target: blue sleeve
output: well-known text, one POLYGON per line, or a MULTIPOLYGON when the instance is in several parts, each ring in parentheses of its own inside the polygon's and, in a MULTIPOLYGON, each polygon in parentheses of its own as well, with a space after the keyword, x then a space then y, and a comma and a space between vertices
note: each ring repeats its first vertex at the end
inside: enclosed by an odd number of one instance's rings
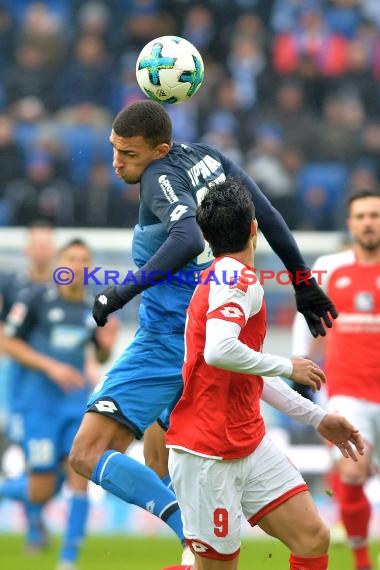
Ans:
POLYGON ((179 220, 172 228, 166 240, 149 261, 134 274, 135 278, 133 282, 129 282, 125 285, 120 285, 116 286, 116 292, 122 298, 125 303, 138 294, 163 280, 168 273, 174 274, 187 264, 188 262, 203 251, 204 247, 204 241, 200 230, 197 224, 194 216, 179 220), (152 279, 146 280, 147 275, 152 276, 152 279))
POLYGON ((34 327, 37 319, 41 290, 40 286, 24 289, 20 292, 10 309, 6 319, 4 331, 6 336, 18 338, 25 340, 29 337, 31 331, 34 327))
POLYGON ((197 205, 189 183, 184 174, 177 170, 171 169, 166 164, 162 165, 160 161, 155 161, 144 173, 141 183, 140 199, 143 204, 160 222, 164 224, 166 231, 169 233, 175 224, 180 220, 195 216, 195 213, 197 205))
POLYGON ((290 230, 282 216, 272 205, 254 181, 239 167, 225 157, 222 157, 226 173, 241 180, 251 194, 255 206, 257 219, 259 228, 267 240, 273 251, 277 254, 284 264, 287 270, 293 274, 300 270, 310 270, 307 265, 290 230))

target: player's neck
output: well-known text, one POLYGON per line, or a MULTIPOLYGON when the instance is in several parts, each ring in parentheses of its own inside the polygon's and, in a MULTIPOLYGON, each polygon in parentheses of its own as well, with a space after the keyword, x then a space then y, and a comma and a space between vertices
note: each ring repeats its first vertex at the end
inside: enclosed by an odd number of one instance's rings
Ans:
POLYGON ((72 302, 79 302, 83 300, 84 298, 84 289, 81 287, 77 287, 73 285, 65 285, 67 286, 63 286, 59 287, 61 297, 62 297, 66 300, 72 302))
POLYGON ((35 266, 31 266, 29 270, 29 274, 30 278, 33 283, 42 283, 50 281, 52 276, 52 270, 50 266, 45 266, 41 267, 35 266))
POLYGON ((254 253, 253 249, 249 248, 246 249, 239 252, 231 253, 226 253, 225 256, 231 257, 250 267, 254 267, 254 253))
POLYGON ((354 246, 354 250, 356 258, 360 263, 369 265, 373 264, 380 263, 380 247, 375 249, 371 250, 364 248, 359 245, 354 246))

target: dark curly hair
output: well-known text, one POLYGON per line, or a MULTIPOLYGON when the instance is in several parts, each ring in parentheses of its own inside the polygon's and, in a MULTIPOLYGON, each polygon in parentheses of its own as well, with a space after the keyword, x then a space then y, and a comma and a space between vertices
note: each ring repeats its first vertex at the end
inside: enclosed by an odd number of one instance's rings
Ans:
POLYGON ((240 180, 229 177, 223 182, 210 188, 205 195, 196 212, 196 219, 205 238, 209 243, 215 257, 228 253, 235 253, 243 250, 247 245, 250 235, 252 221, 255 217, 255 208, 250 194, 246 188, 240 180))

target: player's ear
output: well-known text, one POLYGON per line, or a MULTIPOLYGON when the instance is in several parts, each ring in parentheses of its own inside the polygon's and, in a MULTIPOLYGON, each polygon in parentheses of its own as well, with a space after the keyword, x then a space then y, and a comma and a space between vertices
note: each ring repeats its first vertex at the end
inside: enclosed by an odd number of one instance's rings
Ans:
POLYGON ((257 236, 258 230, 258 224, 256 219, 254 218, 251 223, 251 237, 257 236))
POLYGON ((158 159, 162 158, 167 155, 170 149, 170 145, 166 143, 159 143, 161 144, 157 145, 155 149, 156 153, 156 158, 158 159))

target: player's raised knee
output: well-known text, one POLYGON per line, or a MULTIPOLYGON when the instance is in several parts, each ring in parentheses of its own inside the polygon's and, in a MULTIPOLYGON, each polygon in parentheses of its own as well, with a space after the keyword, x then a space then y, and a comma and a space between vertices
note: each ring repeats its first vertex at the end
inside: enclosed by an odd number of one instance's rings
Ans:
POLYGON ((326 525, 321 521, 318 525, 314 526, 314 525, 309 528, 308 536, 305 537, 305 541, 304 546, 305 550, 309 556, 325 554, 328 550, 330 542, 330 532, 326 525))
POLYGON ((91 455, 87 446, 82 444, 80 440, 76 438, 73 443, 69 456, 69 461, 70 465, 76 473, 85 477, 89 479, 91 476, 93 470, 92 466, 91 455))

